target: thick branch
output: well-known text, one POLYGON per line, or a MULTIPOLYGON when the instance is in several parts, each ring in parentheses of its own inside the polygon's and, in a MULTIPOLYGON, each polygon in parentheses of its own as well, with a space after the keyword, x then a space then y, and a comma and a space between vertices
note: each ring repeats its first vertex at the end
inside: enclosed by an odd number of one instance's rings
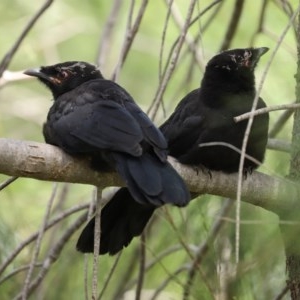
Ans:
MULTIPOLYGON (((81 158, 73 158, 66 154, 58 148, 47 144, 28 141, 24 141, 0 138, 0 173, 12 176, 27 177, 42 180, 67 182, 89 184, 100 187, 115 186, 121 186, 125 184, 115 172, 107 173, 99 173, 90 169, 88 160, 81 158)), ((252 175, 248 175, 243 183, 242 194, 242 199, 247 202, 264 208, 271 211, 276 212, 293 207, 293 209, 300 205, 297 200, 300 196, 300 187, 296 184, 287 180, 269 176, 255 171, 252 175)), ((228 175, 221 172, 211 172, 211 174, 182 165, 170 156, 169 161, 173 166, 181 175, 188 185, 191 192, 196 195, 207 194, 219 195, 223 197, 235 199, 236 195, 237 181, 237 174, 228 175)))

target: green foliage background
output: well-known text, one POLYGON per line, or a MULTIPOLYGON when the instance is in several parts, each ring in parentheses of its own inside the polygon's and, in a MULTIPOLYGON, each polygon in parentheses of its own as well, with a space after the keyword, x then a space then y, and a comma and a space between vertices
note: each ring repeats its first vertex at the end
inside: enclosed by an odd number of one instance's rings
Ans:
MULTIPOLYGON (((80 60, 96 62, 100 39, 112 5, 113 1, 90 0, 62 0, 54 2, 30 32, 9 66, 10 72, 70 60, 80 60)), ((278 217, 257 207, 242 204, 242 221, 253 221, 241 226, 241 261, 240 280, 233 285, 239 299, 272 299, 285 287, 285 269, 283 248, 278 229, 278 217)), ((159 57, 163 28, 167 12, 165 1, 152 1, 148 5, 141 26, 117 81, 131 93, 141 107, 146 111, 154 97, 159 81, 159 57)), ((19 179, 0 193, 0 263, 23 240, 39 228, 53 187, 52 183, 26 179, 19 179)), ((203 196, 181 210, 169 207, 157 212, 156 222, 150 227, 146 258, 150 261, 163 251, 178 244, 181 238, 189 245, 200 245, 206 237, 212 223, 216 217, 224 200, 217 197, 203 196), (168 215, 172 216, 176 231, 171 225, 168 215)), ((35 80, 24 80, 8 83, 0 88, 0 135, 7 138, 42 141, 41 127, 51 103, 51 94, 35 80)), ((280 5, 283 1, 268 1, 267 13, 264 23, 264 32, 256 34, 262 2, 247 0, 242 17, 230 48, 248 47, 253 38, 253 46, 267 46, 271 51, 262 58, 256 73, 258 82, 282 32, 288 23, 289 18, 280 5)), ((84 257, 75 251, 76 235, 71 240, 32 299, 84 299, 84 257)), ((275 58, 263 87, 262 96, 269 106, 294 102, 294 94, 296 62, 296 44, 294 30, 289 30, 275 58)), ((214 299, 218 293, 219 279, 217 269, 224 245, 229 252, 234 253, 234 223, 229 220, 217 242, 212 245, 201 265, 191 299, 214 299)), ((187 92, 198 86, 204 70, 195 63, 191 54, 184 44, 179 62, 163 98, 166 109, 166 116, 160 111, 159 116, 155 121, 158 126, 170 114, 177 103, 187 92)), ((0 4, 0 59, 3 57, 42 2, 38 1, 2 0, 0 4)), ((204 64, 219 50, 229 23, 235 0, 223 0, 218 14, 202 34, 198 45, 204 64)), ((123 251, 118 267, 108 287, 105 299, 117 299, 116 293, 123 282, 131 282, 137 276, 139 239, 135 239, 133 243, 123 251)), ((163 259, 146 273, 145 289, 155 289, 173 272, 182 266, 188 266, 191 260, 186 252, 181 248, 163 259)), ((109 79, 117 63, 125 36, 130 1, 123 1, 111 46, 101 70, 109 79)), ((67 200, 53 211, 54 215, 76 204, 90 201, 94 188, 89 186, 60 184, 58 193, 67 188, 67 200)), ((282 177, 288 173, 289 155, 269 150, 265 162, 259 171, 282 177)), ((0 285, 0 299, 10 299, 21 289, 25 276, 23 271, 0 285)), ((180 299, 187 272, 183 270, 164 289, 173 294, 174 299, 180 299)), ((168 52, 180 32, 175 22, 171 19, 167 32, 163 60, 165 64, 168 52)), ((100 260, 99 286, 101 287, 115 259, 105 255, 100 260)), ((46 235, 43 248, 47 249, 49 242, 59 239, 63 230, 75 217, 71 217, 62 224, 54 228, 52 232, 46 235)), ((32 245, 19 255, 16 266, 10 266, 9 270, 29 263, 32 253, 32 245)), ((195 37, 212 15, 208 11, 188 32, 195 37)), ((291 139, 292 118, 278 137, 286 141, 291 139)), ((185 18, 188 7, 186 0, 175 0, 181 14, 185 18)), ((212 1, 204 0, 198 2, 196 11, 202 11, 212 1)), ((270 128, 274 125, 281 112, 272 112, 270 128)), ((298 1, 289 1, 295 10, 298 1)), ((135 288, 134 283, 125 289, 135 288)), ((92 260, 90 259, 89 266, 91 271, 92 260)), ((0 175, 1 182, 6 176, 0 175)), ((137 6, 142 1, 136 1, 137 6)))

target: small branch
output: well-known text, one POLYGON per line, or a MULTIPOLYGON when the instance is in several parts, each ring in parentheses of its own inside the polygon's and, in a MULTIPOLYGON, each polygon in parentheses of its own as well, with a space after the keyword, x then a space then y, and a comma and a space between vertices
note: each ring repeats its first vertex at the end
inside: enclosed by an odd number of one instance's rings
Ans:
POLYGON ((238 25, 242 12, 244 4, 244 0, 236 0, 235 4, 234 5, 234 10, 224 39, 220 48, 220 51, 227 50, 230 46, 232 40, 234 36, 237 29, 238 25))
POLYGON ((22 299, 25 300, 27 299, 31 278, 33 274, 34 269, 37 262, 38 256, 40 252, 42 240, 45 232, 53 203, 56 196, 58 184, 56 183, 54 187, 53 188, 51 196, 48 202, 43 221, 38 234, 36 244, 33 253, 31 261, 29 270, 28 270, 24 285, 22 292, 22 299))
POLYGON ((0 191, 7 187, 8 186, 16 180, 19 178, 17 177, 10 177, 10 178, 6 180, 0 184, 0 191))
POLYGON ((112 6, 111 11, 105 24, 101 38, 100 38, 98 51, 96 59, 97 63, 100 67, 102 70, 107 58, 107 54, 110 53, 112 45, 113 45, 112 41, 113 31, 115 27, 116 24, 118 24, 119 18, 118 18, 122 4, 123 0, 114 0, 112 6))
POLYGON ((197 267, 200 265, 202 260, 209 250, 211 248, 209 248, 212 243, 213 242, 220 231, 222 227, 225 222, 224 217, 226 217, 229 213, 234 203, 232 200, 228 199, 227 200, 223 205, 222 210, 219 216, 212 226, 207 238, 200 246, 197 251, 191 267, 190 267, 187 278, 187 281, 184 288, 183 299, 184 300, 189 300, 190 290, 193 284, 196 274, 197 267))
POLYGON ((143 0, 142 2, 135 21, 133 25, 131 24, 132 22, 132 18, 134 6, 135 1, 132 1, 129 15, 127 28, 126 33, 126 37, 124 42, 119 60, 115 69, 112 76, 112 80, 115 81, 117 78, 118 74, 124 63, 126 59, 133 42, 140 25, 145 12, 146 8, 148 4, 148 0, 143 0))
MULTIPOLYGON (((78 229, 86 219, 86 214, 83 214, 70 226, 66 229, 64 233, 58 242, 52 247, 48 253, 47 257, 44 259, 42 267, 40 271, 35 278, 31 283, 28 289, 28 296, 39 286, 51 268, 52 265, 57 259, 61 253, 64 247, 67 243, 75 231, 79 230, 78 229)), ((13 299, 17 300, 21 300, 22 298, 22 294, 19 294, 13 299)))
POLYGON ((157 113, 159 106, 161 102, 168 83, 173 73, 177 63, 181 49, 185 39, 190 23, 196 2, 196 0, 191 0, 186 19, 182 28, 182 30, 178 40, 176 40, 174 48, 170 51, 170 62, 166 62, 168 67, 165 71, 161 80, 155 96, 152 102, 148 111, 150 114, 151 119, 154 119, 157 113))
POLYGON ((276 122, 273 126, 274 127, 270 129, 269 134, 269 138, 273 138, 276 137, 276 136, 284 126, 289 119, 292 115, 295 112, 292 110, 287 110, 283 111, 279 118, 278 118, 276 122))
POLYGON ((3 72, 6 70, 12 59, 22 42, 29 32, 36 22, 51 5, 52 4, 54 0, 46 0, 44 4, 42 6, 32 18, 24 29, 20 36, 12 47, 6 54, 0 64, 0 77, 2 77, 3 72))
POLYGON ((234 117, 234 121, 237 123, 244 120, 251 118, 249 117, 254 117, 263 114, 268 113, 273 111, 284 110, 295 110, 300 108, 300 104, 298 103, 294 103, 290 104, 286 104, 271 106, 259 109, 249 112, 243 114, 238 116, 234 117))
POLYGON ((138 275, 136 291, 135 298, 135 300, 141 300, 142 293, 144 280, 145 273, 146 255, 146 245, 145 247, 146 239, 146 235, 144 231, 141 236, 140 247, 139 271, 138 275))
POLYGON ((98 266, 99 258, 100 247, 101 227, 101 220, 102 198, 102 192, 101 188, 95 188, 94 194, 95 193, 94 197, 97 199, 96 204, 97 208, 96 209, 95 219, 94 234, 94 242, 93 257, 92 288, 92 299, 95 300, 97 299, 98 289, 98 276, 99 264, 98 266))
MULTIPOLYGON (((11 252, 9 256, 3 261, 0 267, 0 275, 3 273, 10 264, 23 249, 32 242, 37 239, 39 232, 37 232, 33 234, 20 244, 18 246, 15 250, 11 252)), ((88 208, 88 204, 81 204, 83 205, 73 207, 70 209, 62 213, 47 224, 46 230, 47 230, 55 225, 60 222, 60 221, 77 212, 88 208)))
POLYGON ((268 149, 275 150, 288 153, 291 153, 291 144, 292 143, 281 140, 269 138, 268 140, 267 147, 268 149))

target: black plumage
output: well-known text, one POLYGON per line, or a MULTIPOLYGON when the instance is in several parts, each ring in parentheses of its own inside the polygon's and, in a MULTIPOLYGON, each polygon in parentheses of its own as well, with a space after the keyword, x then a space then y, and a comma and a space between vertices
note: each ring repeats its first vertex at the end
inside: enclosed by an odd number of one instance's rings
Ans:
MULTIPOLYGON (((247 120, 239 123, 234 122, 233 117, 251 110, 252 105, 255 95, 255 81, 254 70, 259 58, 269 49, 265 48, 236 49, 223 52, 213 57, 207 65, 200 88, 191 92, 182 99, 171 116, 160 128, 168 141, 169 154, 177 159, 182 163, 194 166, 204 166, 212 170, 217 170, 229 173, 238 171, 239 166, 240 154, 225 146, 198 147, 201 144, 211 142, 224 142, 240 149, 243 141, 247 120)), ((134 236, 141 233, 152 213, 147 207, 134 201, 127 188, 121 188, 108 204, 103 209, 101 214, 102 218, 101 224, 102 228, 101 247, 119 249, 128 244, 134 236), (140 216, 140 221, 135 228, 139 228, 138 233, 131 229, 136 216, 140 216), (114 221, 114 226, 108 225, 111 217, 114 221)), ((265 114, 254 118, 247 146, 247 154, 259 161, 263 162, 267 140, 269 115, 265 114)), ((244 165, 244 172, 250 172, 259 166, 246 158, 244 165)), ((93 225, 85 228, 83 235, 89 238, 87 243, 93 244, 93 225)), ((258 103, 258 108, 266 107, 261 97, 258 103)))
MULTIPOLYGON (((133 218, 142 221, 132 222, 129 227, 132 236, 121 241, 111 242, 103 235, 104 241, 100 249, 100 254, 109 253, 114 254, 128 244, 134 236, 140 234, 152 214, 154 209, 168 203, 178 206, 185 206, 189 201, 190 196, 185 184, 181 178, 167 161, 167 144, 162 134, 154 125, 144 112, 137 106, 131 96, 119 85, 109 80, 105 80, 99 70, 93 65, 83 62, 67 62, 34 70, 27 70, 25 74, 36 77, 50 89, 54 98, 54 102, 48 113, 47 120, 43 128, 43 132, 46 142, 59 147, 71 155, 83 155, 91 157, 91 167, 99 171, 103 171, 115 169, 124 180, 134 201, 147 208, 142 217, 134 215, 135 202, 131 204, 131 212, 133 218)), ((94 235, 92 233, 87 235, 83 234, 78 240, 77 249, 83 252, 93 252, 93 241, 85 237, 94 235)), ((115 215, 111 214, 102 219, 111 221, 112 226, 115 215)), ((116 207, 111 204, 105 209, 111 211, 110 207, 116 207)), ((121 236, 116 234, 116 240, 121 236)), ((103 228, 109 228, 103 224, 103 228)))
MULTIPOLYGON (((171 116, 160 128, 168 142, 169 154, 177 159, 181 163, 194 166, 203 166, 211 170, 222 171, 228 173, 237 172, 239 167, 240 153, 224 145, 206 146, 201 148, 202 144, 214 142, 219 143, 226 143, 235 147, 241 149, 248 120, 235 123, 233 117, 250 111, 256 94, 254 70, 260 58, 269 48, 258 48, 236 49, 225 51, 213 57, 208 63, 199 89, 194 90, 182 99, 171 116)), ((262 114, 254 118, 247 144, 246 154, 261 162, 264 158, 268 135, 268 128, 269 118, 268 114, 262 114)), ((247 158, 244 163, 244 172, 250 172, 260 165, 247 158)), ((262 108, 267 106, 260 97, 256 108, 262 108)))

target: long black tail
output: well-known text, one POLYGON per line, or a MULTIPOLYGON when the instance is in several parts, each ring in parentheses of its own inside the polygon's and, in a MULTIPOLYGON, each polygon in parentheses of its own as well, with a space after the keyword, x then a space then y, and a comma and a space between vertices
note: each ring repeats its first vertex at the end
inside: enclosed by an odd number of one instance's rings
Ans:
MULTIPOLYGON (((126 182, 128 188, 121 188, 103 209, 101 213, 101 227, 100 254, 104 254, 108 253, 112 255, 120 251, 130 243, 134 236, 140 235, 143 231, 156 208, 168 203, 178 206, 183 206, 187 205, 190 199, 190 194, 183 180, 169 163, 163 163, 149 154, 145 154, 141 157, 137 158, 121 154, 114 154, 117 171, 126 182)), ((84 252, 93 252, 94 242, 94 227, 95 221, 93 217, 86 226, 81 234, 77 243, 77 250, 84 252)))
MULTIPOLYGON (((141 205, 133 199, 128 189, 124 187, 119 189, 108 203, 104 207, 101 212, 101 226, 100 249, 99 254, 104 254, 109 253, 110 255, 114 255, 125 247, 130 243, 134 236, 140 236, 152 215, 155 209, 152 205, 141 205)), ((94 234, 95 218, 92 218, 81 233, 76 246, 78 250, 85 253, 89 253, 93 252, 94 244, 94 234)))
POLYGON ((158 207, 168 203, 178 206, 183 206, 187 205, 190 199, 190 194, 183 180, 168 162, 162 162, 152 155, 148 153, 143 154, 141 157, 134 157, 121 153, 120 154, 114 153, 114 158, 116 162, 116 167, 117 171, 126 183, 129 190, 134 199, 141 204, 149 204, 158 207))

